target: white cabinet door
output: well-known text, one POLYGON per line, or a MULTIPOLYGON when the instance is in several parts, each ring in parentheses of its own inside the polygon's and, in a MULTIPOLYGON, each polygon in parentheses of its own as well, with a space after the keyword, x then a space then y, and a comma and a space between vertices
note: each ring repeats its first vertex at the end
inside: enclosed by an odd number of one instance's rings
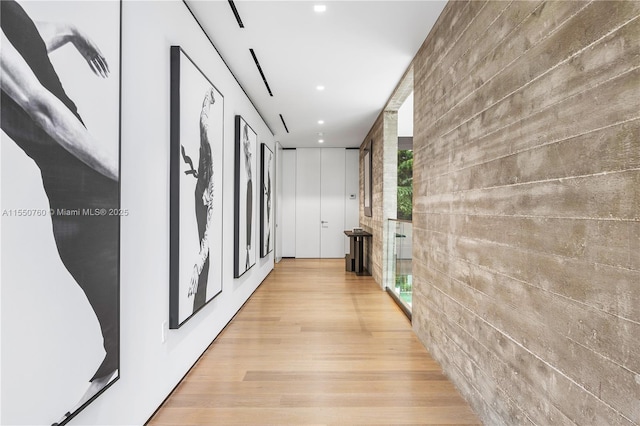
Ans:
POLYGON ((344 257, 345 205, 345 149, 335 148, 321 149, 320 195, 320 249, 322 258, 339 258, 344 257))
POLYGON ((313 148, 297 148, 296 153, 296 187, 295 208, 296 212, 295 239, 296 258, 321 258, 320 247, 320 204, 321 194, 320 190, 321 184, 321 150, 313 148))

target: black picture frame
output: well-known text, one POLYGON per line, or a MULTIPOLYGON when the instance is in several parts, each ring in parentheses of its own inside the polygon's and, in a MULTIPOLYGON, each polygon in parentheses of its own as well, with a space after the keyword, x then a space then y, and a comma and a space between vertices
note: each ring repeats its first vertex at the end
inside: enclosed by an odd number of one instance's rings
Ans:
POLYGON ((261 225, 260 244, 260 256, 263 258, 273 251, 274 246, 273 231, 273 209, 272 204, 274 168, 274 155, 272 150, 264 143, 261 144, 261 191, 260 214, 261 225))
POLYGON ((72 4, 64 1, 34 2, 8 2, 2 1, 2 30, 20 55, 6 58, 10 63, 20 57, 29 71, 22 76, 58 99, 45 113, 54 116, 63 108, 71 111, 77 120, 71 118, 61 125, 83 130, 70 132, 75 143, 66 149, 44 122, 36 123, 28 117, 29 109, 3 91, 2 110, 2 188, 3 224, 2 245, 12 249, 2 251, 3 281, 3 300, 14 300, 2 308, 3 344, 10 350, 3 354, 3 420, 12 424, 66 424, 97 399, 120 378, 120 285, 121 217, 130 213, 121 207, 121 103, 122 1, 72 4), (37 30, 42 22, 56 22, 54 30, 66 29, 68 24, 76 29, 72 38, 79 34, 92 44, 80 52, 73 42, 54 45, 52 55, 40 48, 51 33, 37 30), (99 156, 76 156, 74 147, 87 146, 85 134, 108 149, 99 156), (88 381, 100 388, 77 408, 78 398, 87 388, 88 381), (92 55, 89 62, 82 55, 92 55))
POLYGON ((170 262, 170 286, 169 329, 178 329, 222 292, 223 244, 223 204, 222 199, 223 187, 224 129, 224 97, 206 75, 180 46, 171 46, 170 51, 170 262))
POLYGON ((373 139, 370 139, 364 149, 364 154, 363 158, 364 170, 363 188, 364 194, 363 199, 364 215, 368 217, 372 217, 373 186, 373 177, 372 173, 373 159, 373 139))
POLYGON ((256 189, 257 157, 256 153, 257 147, 257 134, 241 115, 235 115, 235 178, 234 182, 235 202, 234 249, 234 278, 239 278, 255 264, 256 260, 256 198, 256 189))

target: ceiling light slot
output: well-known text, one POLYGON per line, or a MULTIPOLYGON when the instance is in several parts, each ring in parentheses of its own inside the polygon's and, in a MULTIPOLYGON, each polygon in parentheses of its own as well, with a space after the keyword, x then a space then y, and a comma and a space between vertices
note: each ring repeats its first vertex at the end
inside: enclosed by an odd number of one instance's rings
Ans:
POLYGON ((228 0, 231 8, 235 17, 240 28, 244 28, 244 25, 237 9, 235 5, 233 0, 228 0))
POLYGON ((269 94, 269 95, 273 97, 273 94, 261 67, 261 66, 253 49, 249 49, 254 61, 263 81, 269 94))
POLYGON ((289 132, 289 131, 282 114, 279 114, 280 118, 285 129, 288 134, 289 132))

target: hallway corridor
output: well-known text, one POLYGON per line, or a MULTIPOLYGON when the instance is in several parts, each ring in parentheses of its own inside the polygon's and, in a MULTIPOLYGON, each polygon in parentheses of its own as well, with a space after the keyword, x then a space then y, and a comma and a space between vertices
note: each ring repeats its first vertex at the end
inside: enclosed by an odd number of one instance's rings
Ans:
MULTIPOLYGON (((429 424, 468 425, 481 423, 414 335, 408 320, 387 294, 369 277, 360 277, 344 271, 344 260, 303 260, 283 259, 205 353, 148 424, 152 426, 169 425, 212 425, 253 424, 260 425, 311 424, 318 425, 429 424)), ((233 284, 227 284, 224 291, 233 291, 233 284)))

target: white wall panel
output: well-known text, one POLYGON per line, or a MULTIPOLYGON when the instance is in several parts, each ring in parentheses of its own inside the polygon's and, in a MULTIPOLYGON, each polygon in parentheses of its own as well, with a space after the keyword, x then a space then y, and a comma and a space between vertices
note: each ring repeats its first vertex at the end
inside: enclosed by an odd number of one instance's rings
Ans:
POLYGON ((321 175, 321 150, 312 148, 297 149, 296 174, 296 258, 320 258, 320 205, 321 187, 320 183, 321 175))

